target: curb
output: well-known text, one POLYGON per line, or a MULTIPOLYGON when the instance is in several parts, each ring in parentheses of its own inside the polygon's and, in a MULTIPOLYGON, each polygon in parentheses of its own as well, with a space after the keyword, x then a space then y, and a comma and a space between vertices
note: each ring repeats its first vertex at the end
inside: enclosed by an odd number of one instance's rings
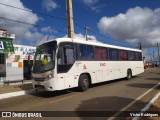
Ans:
POLYGON ((12 92, 8 93, 0 94, 0 100, 13 97, 24 95, 31 94, 35 93, 35 89, 31 89, 31 90, 22 91, 12 92))

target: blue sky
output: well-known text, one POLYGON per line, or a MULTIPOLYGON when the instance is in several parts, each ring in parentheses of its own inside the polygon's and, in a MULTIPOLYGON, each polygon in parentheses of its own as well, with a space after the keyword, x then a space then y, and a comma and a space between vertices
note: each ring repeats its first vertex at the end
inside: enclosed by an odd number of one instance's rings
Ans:
MULTIPOLYGON (((75 26, 74 25, 76 38, 83 39, 85 34, 84 26, 88 26, 92 29, 88 33, 90 38, 94 41, 99 41, 105 43, 118 45, 122 46, 133 47, 137 46, 140 41, 144 47, 148 46, 148 47, 157 45, 155 44, 160 42, 160 7, 160 0, 98 0, 73 0, 73 15, 75 26), (83 27, 80 27, 75 24, 77 24, 83 27)), ((49 35, 49 39, 66 36, 67 29, 66 28, 66 21, 64 20, 54 18, 57 17, 64 19, 66 18, 66 0, 5 0, 0 0, 0 17, 11 19, 12 20, 5 20, 1 18, 0 26, 5 29, 12 33, 16 33, 16 38, 13 43, 30 45, 35 46, 39 44, 45 42, 49 35), (50 15, 55 17, 50 17, 34 13, 34 11, 45 14, 50 15), (32 24, 36 25, 28 25, 16 22, 10 21, 14 20, 32 24), (31 12, 17 9, 18 8, 30 10, 31 12), (17 7, 16 9, 10 6, 17 7), (11 5, 9 6, 5 5, 11 5)), ((156 48, 149 49, 144 50, 145 55, 149 57, 154 50, 156 55, 157 53, 156 48)))

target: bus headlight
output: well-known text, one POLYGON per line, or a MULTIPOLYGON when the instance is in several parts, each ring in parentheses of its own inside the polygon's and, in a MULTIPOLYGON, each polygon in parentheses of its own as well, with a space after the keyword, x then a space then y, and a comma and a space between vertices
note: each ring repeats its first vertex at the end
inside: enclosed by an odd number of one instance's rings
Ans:
POLYGON ((53 73, 51 71, 45 79, 45 81, 50 80, 52 77, 53 79, 53 73))
POLYGON ((49 80, 53 77, 50 75, 49 76, 45 78, 45 81, 49 80))

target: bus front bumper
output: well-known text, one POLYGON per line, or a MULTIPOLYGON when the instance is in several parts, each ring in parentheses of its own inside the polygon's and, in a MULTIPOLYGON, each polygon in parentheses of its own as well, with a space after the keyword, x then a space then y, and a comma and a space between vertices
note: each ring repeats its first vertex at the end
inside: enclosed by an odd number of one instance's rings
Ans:
POLYGON ((43 89, 47 91, 55 91, 56 90, 54 85, 56 84, 54 83, 56 80, 56 78, 51 78, 53 79, 41 81, 37 81, 33 80, 32 83, 34 89, 43 89))

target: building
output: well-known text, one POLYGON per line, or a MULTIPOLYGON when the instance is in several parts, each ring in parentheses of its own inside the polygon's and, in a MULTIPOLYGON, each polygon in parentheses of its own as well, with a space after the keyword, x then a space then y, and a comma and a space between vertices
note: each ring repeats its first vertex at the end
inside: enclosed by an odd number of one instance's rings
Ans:
POLYGON ((27 79, 31 79, 31 70, 33 62, 35 50, 36 50, 36 47, 29 46, 23 45, 21 45, 13 44, 14 48, 14 54, 10 53, 12 54, 7 54, 6 59, 6 79, 5 81, 7 82, 21 80, 27 79))
POLYGON ((21 45, 13 44, 12 42, 14 38, 15 40, 15 35, 13 34, 8 34, 6 30, 0 29, 0 84, 2 84, 13 81, 17 81, 27 79, 31 79, 31 70, 33 62, 34 56, 35 51, 36 47, 21 45))
POLYGON ((14 49, 13 45, 12 40, 15 39, 15 35, 14 34, 10 34, 6 32, 8 31, 1 29, 0 30, 0 85, 2 82, 3 84, 6 79, 6 57, 9 52, 10 54, 14 53, 14 49))

